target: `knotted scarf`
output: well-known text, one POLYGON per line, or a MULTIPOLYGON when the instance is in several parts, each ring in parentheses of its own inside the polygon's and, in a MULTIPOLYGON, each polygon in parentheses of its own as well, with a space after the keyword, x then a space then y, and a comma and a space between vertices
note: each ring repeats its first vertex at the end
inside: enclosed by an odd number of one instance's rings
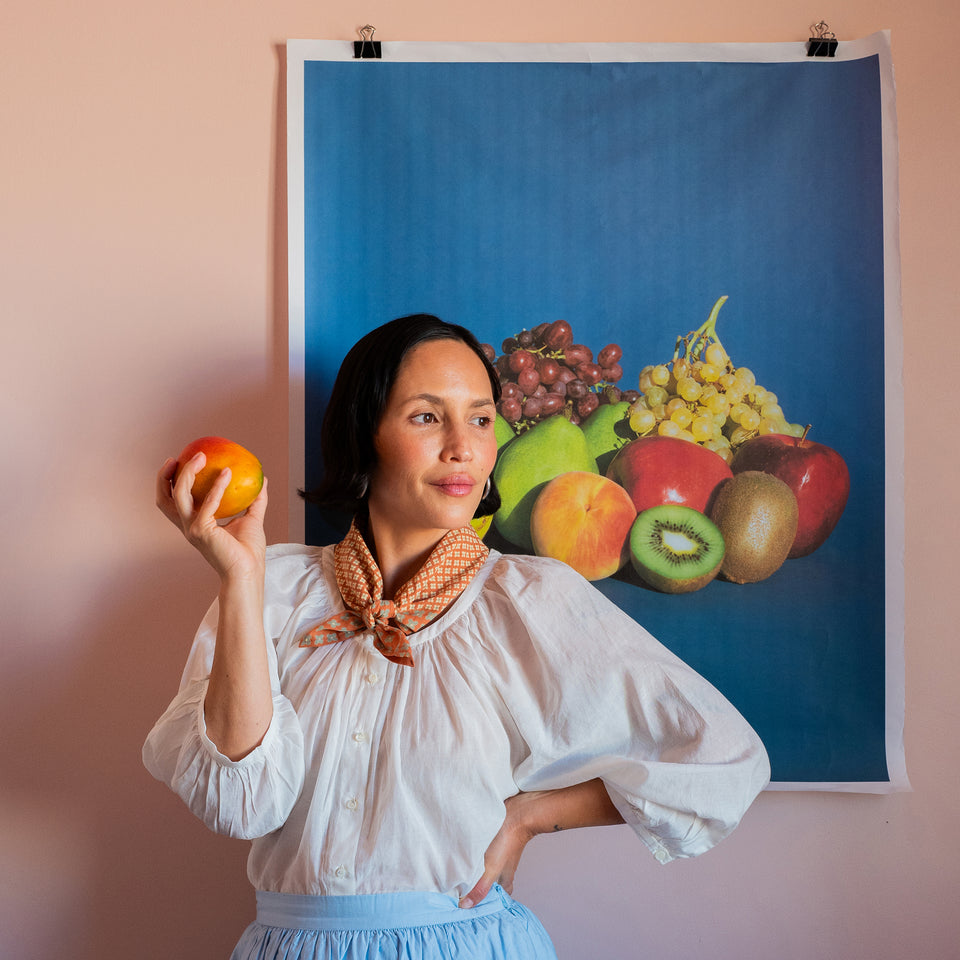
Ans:
POLYGON ((402 665, 414 666, 408 635, 420 629, 436 617, 463 592, 486 561, 489 551, 470 525, 449 531, 438 543, 421 569, 401 587, 392 601, 384 599, 382 575, 357 526, 353 522, 347 535, 334 549, 334 563, 336 579, 346 610, 323 621, 300 640, 300 646, 322 646, 342 641, 372 630, 375 636, 374 646, 387 659, 402 665))

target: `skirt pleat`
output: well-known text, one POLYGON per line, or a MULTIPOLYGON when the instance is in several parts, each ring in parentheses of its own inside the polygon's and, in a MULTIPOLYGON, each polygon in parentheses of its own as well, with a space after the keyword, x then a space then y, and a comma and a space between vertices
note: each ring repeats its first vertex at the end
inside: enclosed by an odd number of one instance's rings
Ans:
POLYGON ((544 928, 535 915, 496 885, 482 902, 469 909, 460 909, 455 898, 436 893, 405 893, 350 896, 310 896, 257 892, 257 919, 245 930, 230 960, 502 960, 556 960, 556 953, 544 928))

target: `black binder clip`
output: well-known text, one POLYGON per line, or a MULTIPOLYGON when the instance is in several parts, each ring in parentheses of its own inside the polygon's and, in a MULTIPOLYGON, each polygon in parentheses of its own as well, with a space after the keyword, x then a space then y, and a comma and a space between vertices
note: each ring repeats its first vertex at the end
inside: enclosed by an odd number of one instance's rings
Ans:
POLYGON ((823 20, 811 26, 811 32, 815 34, 807 40, 807 57, 834 57, 838 46, 838 42, 833 32, 829 30, 828 24, 823 20))
POLYGON ((358 31, 362 39, 353 43, 355 59, 381 59, 381 42, 372 40, 375 32, 375 28, 369 24, 362 27, 358 31))

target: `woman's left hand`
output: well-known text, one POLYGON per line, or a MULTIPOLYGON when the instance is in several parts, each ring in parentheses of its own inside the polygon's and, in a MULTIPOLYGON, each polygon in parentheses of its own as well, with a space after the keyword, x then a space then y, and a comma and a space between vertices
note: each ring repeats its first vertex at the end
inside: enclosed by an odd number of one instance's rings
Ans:
POLYGON ((507 893, 512 893, 515 874, 526 845, 536 834, 525 815, 530 812, 540 793, 518 793, 505 801, 506 814, 503 824, 485 853, 484 862, 484 873, 473 889, 464 897, 460 899, 460 907, 469 908, 483 900, 495 883, 499 883, 507 893))
POLYGON ((503 824, 485 853, 483 875, 471 891, 460 900, 460 907, 469 908, 480 902, 489 892, 494 883, 499 883, 508 894, 512 893, 515 874, 526 845, 536 834, 580 827, 621 824, 623 820, 610 798, 601 780, 595 779, 571 786, 552 790, 521 792, 505 800, 506 815, 503 824))

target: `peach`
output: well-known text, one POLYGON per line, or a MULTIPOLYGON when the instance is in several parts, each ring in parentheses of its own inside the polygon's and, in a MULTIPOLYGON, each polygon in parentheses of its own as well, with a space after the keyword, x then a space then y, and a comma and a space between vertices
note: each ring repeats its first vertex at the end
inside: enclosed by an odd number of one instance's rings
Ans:
POLYGON ((630 495, 618 484, 602 475, 579 471, 562 473, 547 483, 536 498, 531 515, 531 534, 536 554, 564 561, 588 580, 598 580, 613 575, 629 560, 629 533, 637 514, 630 495))

